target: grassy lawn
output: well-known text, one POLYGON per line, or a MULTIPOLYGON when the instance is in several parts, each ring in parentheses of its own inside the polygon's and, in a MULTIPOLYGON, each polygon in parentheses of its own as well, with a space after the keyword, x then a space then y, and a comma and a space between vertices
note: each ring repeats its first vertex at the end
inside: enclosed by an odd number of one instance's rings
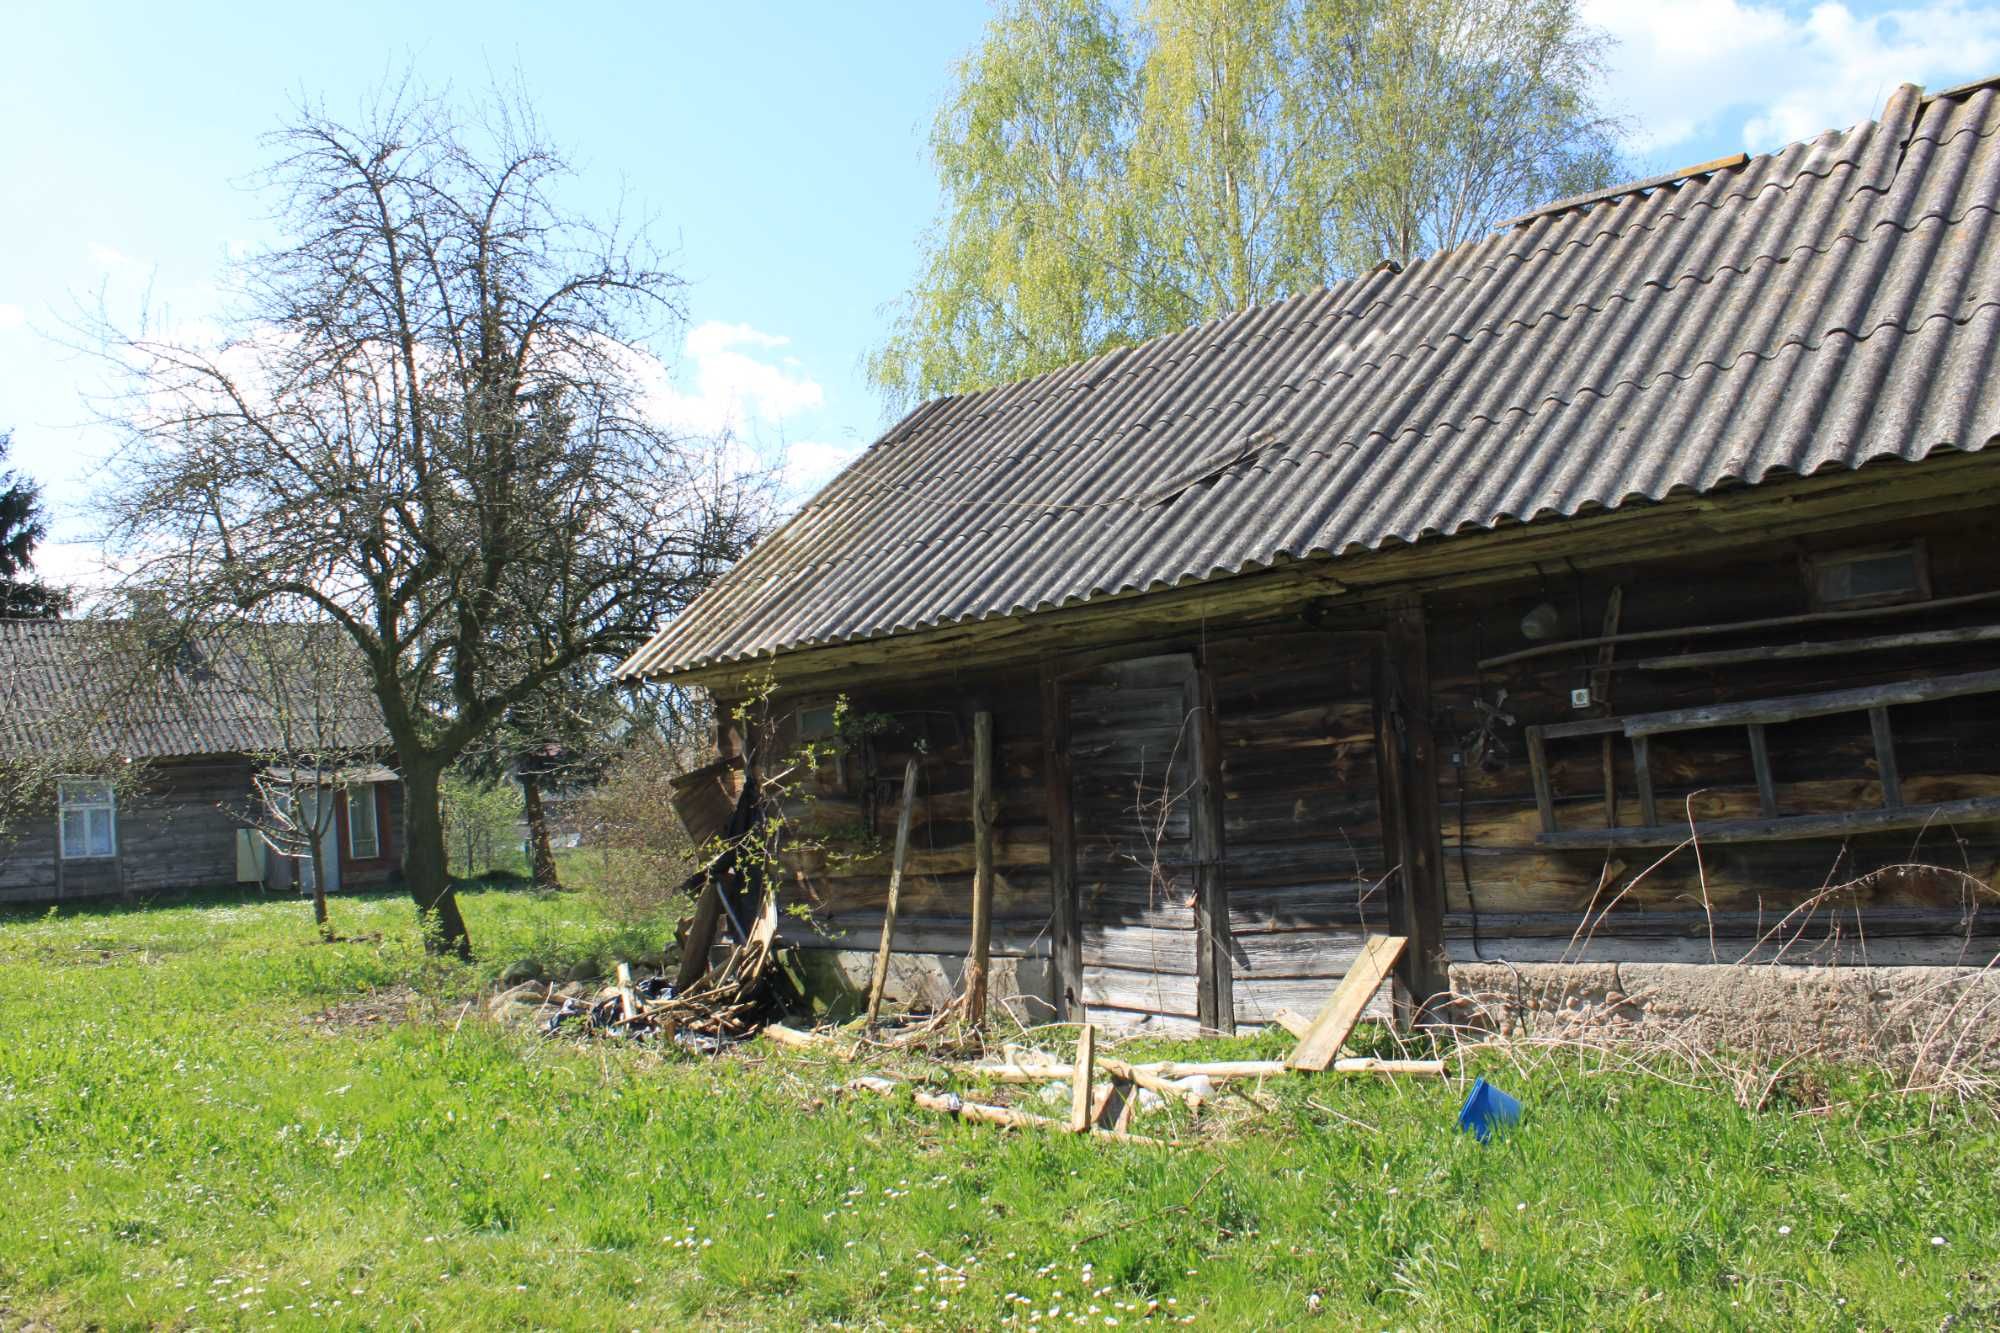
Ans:
MULTIPOLYGON (((345 1327, 1111 1327, 1172 1320, 1228 1328, 1817 1327, 1992 1327, 2000 1318, 2000 1136, 1991 1107, 1884 1094, 1885 1083, 1836 1071, 1785 1084, 1762 1113, 1744 1112, 1726 1090, 1603 1068, 1588 1055, 1473 1062, 1528 1105, 1524 1125, 1484 1149, 1451 1128, 1462 1084, 1277 1079, 1267 1113, 1224 1102, 1217 1131, 1145 1116, 1136 1128, 1201 1140, 1176 1151, 950 1123, 887 1099, 835 1093, 852 1068, 757 1043, 723 1059, 546 1041, 492 1025, 471 997, 512 958, 606 956, 639 947, 575 898, 489 890, 463 902, 485 962, 470 970, 424 960, 403 898, 339 899, 335 924, 365 942, 315 944, 301 903, 218 899, 140 910, 0 918, 0 1152, 9 1182, 0 1216, 0 1327, 340 1326, 345 1327), (1800 1099, 1847 1104, 1804 1115, 1800 1099)), ((1201 1049, 1266 1055, 1275 1043, 1244 1039, 1201 1049)))

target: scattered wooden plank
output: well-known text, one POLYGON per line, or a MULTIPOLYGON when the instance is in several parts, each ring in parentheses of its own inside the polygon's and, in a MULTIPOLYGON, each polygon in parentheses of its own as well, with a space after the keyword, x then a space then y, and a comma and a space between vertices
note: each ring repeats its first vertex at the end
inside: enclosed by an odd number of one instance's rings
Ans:
MULTIPOLYGON (((1165 1081, 1199 1075, 1215 1080, 1276 1077, 1296 1073, 1325 1072, 1348 1075, 1391 1075, 1442 1076, 1446 1070, 1443 1060, 1380 1059, 1373 1057, 1346 1057, 1333 1061, 1325 1071, 1297 1070, 1284 1060, 1185 1062, 1166 1061, 1122 1067, 1136 1074, 1165 1081)), ((1002 1066, 973 1066, 971 1071, 1006 1082, 1045 1083, 1069 1079, 1074 1072, 1071 1066, 1045 1064, 1002 1066)), ((1176 1088, 1172 1091, 1185 1097, 1188 1090, 1176 1088)))
POLYGON ((762 1031, 765 1037, 779 1044, 796 1049, 823 1049, 831 1044, 829 1039, 818 1033, 802 1031, 780 1024, 769 1024, 762 1031))
POLYGON ((1088 1129, 1091 1123, 1091 1100, 1095 1061, 1095 1026, 1086 1022, 1080 1029, 1075 1063, 1072 1073, 1072 1097, 1069 1124, 1070 1131, 1081 1133, 1088 1129))
POLYGON ((993 717, 990 709, 976 710, 973 720, 973 766, 971 794, 975 857, 971 910, 971 947, 964 975, 965 1019, 975 1029, 983 1024, 987 1002, 994 876, 993 717))
MULTIPOLYGON (((1033 1128, 1068 1132, 1067 1122, 1006 1107, 968 1102, 956 1094, 917 1090, 912 1093, 914 1103, 921 1108, 963 1119, 1015 1128, 1033 1128)), ((1097 1130, 1090 1133, 1092 1138, 1152 1146, 1177 1146, 1174 1142, 1116 1130, 1097 1130)), ((894 1096, 897 1085, 888 1079, 870 1078, 856 1081, 849 1087, 894 1096)))
POLYGON ((1303 1038, 1311 1028, 1312 1020, 1288 1008, 1281 1008, 1272 1015, 1273 1021, 1279 1026, 1283 1028, 1295 1038, 1303 1038))
POLYGON ((633 978, 630 966, 627 962, 619 962, 615 969, 615 983, 619 1000, 621 1021, 628 1022, 639 1015, 639 1003, 633 987, 633 978))
POLYGON ((1346 974, 1286 1063, 1292 1068, 1318 1071, 1328 1068, 1358 1021, 1369 999, 1385 980, 1408 942, 1405 936, 1369 936, 1346 974))
POLYGON ((866 1016, 867 1027, 872 1028, 877 1024, 888 973, 899 894, 907 857, 919 768, 918 757, 912 756, 906 764, 901 807, 880 940, 870 987, 866 1016))
POLYGON ((1117 1133, 1126 1132, 1132 1119, 1135 1099, 1133 1083, 1125 1080, 1114 1078, 1099 1086, 1093 1097, 1091 1113, 1091 1126, 1093 1130, 1106 1130, 1117 1133))

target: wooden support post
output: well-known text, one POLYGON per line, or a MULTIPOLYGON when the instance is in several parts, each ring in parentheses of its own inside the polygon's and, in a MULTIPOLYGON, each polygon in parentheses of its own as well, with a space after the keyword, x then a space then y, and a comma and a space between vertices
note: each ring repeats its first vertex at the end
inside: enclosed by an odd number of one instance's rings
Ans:
POLYGON ((971 945, 964 975, 965 1020, 975 1028, 983 1024, 986 1011, 989 981, 991 922, 994 882, 993 716, 989 709, 979 709, 973 717, 972 811, 975 859, 971 911, 971 945))
MULTIPOLYGON (((1599 649, 1599 665, 1591 680, 1593 702, 1600 706, 1605 716, 1612 715, 1612 669, 1622 608, 1622 585, 1614 586, 1608 597, 1602 623, 1603 642, 1599 649)), ((1618 823, 1614 739, 1608 732, 1601 740, 1601 763, 1604 792, 1605 822, 1607 827, 1616 827, 1618 823)))
POLYGON ((1543 834, 1558 832, 1553 802, 1553 793, 1542 726, 1531 725, 1525 729, 1526 745, 1537 806, 1543 834))
POLYGON ((1903 804, 1893 738, 1886 705, 1879 705, 1868 709, 1882 791, 1884 808, 1900 808, 1903 804))
POLYGON ((1434 704, 1429 677, 1427 623, 1421 599, 1409 597, 1390 610, 1380 667, 1390 683, 1390 702, 1398 725, 1388 739, 1394 748, 1397 839, 1406 898, 1397 926, 1411 945, 1403 964, 1410 997, 1419 1007, 1448 987, 1443 942, 1443 921, 1445 896, 1436 745, 1432 722, 1434 704))
POLYGON ((1234 1034, 1233 968, 1229 947, 1229 919, 1226 884, 1223 873, 1223 824, 1220 743, 1212 692, 1205 668, 1197 669, 1193 681, 1195 759, 1191 827, 1195 857, 1197 945, 1197 1019, 1203 1029, 1226 1035, 1234 1034))
POLYGON ((1752 723, 1747 727, 1754 773, 1758 791, 1761 816, 1767 818, 1777 817, 1777 810, 1774 779, 1770 763, 1765 723, 1752 723))
POLYGON ((1073 1133, 1087 1132, 1091 1125, 1092 1092, 1095 1058, 1095 1026, 1086 1022, 1080 1027, 1075 1065, 1072 1074, 1072 1100, 1068 1127, 1073 1133))
POLYGON ((1054 993, 1051 997, 1058 1020, 1067 1021, 1083 1015, 1083 993, 1078 891, 1076 885, 1066 698, 1052 663, 1044 662, 1041 676, 1042 722, 1044 734, 1044 781, 1047 815, 1052 903, 1052 953, 1054 993))
POLYGON ((866 1013, 866 1025, 872 1029, 877 1023, 886 984, 901 885, 907 855, 919 769, 918 759, 913 756, 907 761, 891 874, 880 939, 871 982, 866 1013))
POLYGON ((1645 735, 1636 735, 1631 740, 1636 784, 1640 806, 1641 824, 1648 827, 1658 825, 1658 820, 1652 776, 1650 769, 1649 738, 1645 735))

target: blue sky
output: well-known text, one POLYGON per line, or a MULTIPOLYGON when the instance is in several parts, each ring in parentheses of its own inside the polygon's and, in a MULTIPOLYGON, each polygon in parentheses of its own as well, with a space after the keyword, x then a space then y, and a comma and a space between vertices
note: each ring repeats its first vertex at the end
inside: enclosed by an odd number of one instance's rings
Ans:
MULTIPOLYGON (((264 203, 244 182, 264 159, 258 139, 303 94, 344 112, 405 65, 468 96, 518 72, 552 133, 584 171, 577 198, 588 209, 626 203, 650 216, 687 280, 688 325, 676 345, 655 348, 675 376, 663 404, 694 427, 727 422, 809 486, 867 443, 882 425, 883 407, 864 383, 859 361, 883 336, 885 306, 907 283, 936 201, 923 140, 953 62, 975 42, 987 11, 977 0, 906 4, 499 4, 176 5, 5 0, 0 18, 0 429, 14 429, 14 464, 45 483, 60 545, 43 562, 56 574, 88 577, 89 502, 112 440, 83 404, 98 374, 61 343, 68 314, 102 297, 112 317, 130 322, 147 300, 182 321, 212 315, 226 256, 265 238, 264 203)), ((1613 36, 1605 96, 1630 121, 1635 174, 1782 143, 1871 116, 1903 79, 1939 86, 2000 71, 2000 8, 1959 3, 1762 5, 1732 0, 1582 0, 1586 16, 1613 36)))

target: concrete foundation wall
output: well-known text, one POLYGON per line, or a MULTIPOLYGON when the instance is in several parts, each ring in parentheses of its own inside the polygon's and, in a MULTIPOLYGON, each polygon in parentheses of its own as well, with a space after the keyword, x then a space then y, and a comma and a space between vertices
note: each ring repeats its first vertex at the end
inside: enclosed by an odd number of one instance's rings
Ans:
POLYGON ((1452 964, 1449 980, 1458 998, 1452 1019, 1515 1036, 1666 1043, 1699 1049, 1775 1055, 1814 1054, 1832 1060, 1943 1064, 2000 1069, 2000 967, 1838 967, 1690 964, 1452 964))

